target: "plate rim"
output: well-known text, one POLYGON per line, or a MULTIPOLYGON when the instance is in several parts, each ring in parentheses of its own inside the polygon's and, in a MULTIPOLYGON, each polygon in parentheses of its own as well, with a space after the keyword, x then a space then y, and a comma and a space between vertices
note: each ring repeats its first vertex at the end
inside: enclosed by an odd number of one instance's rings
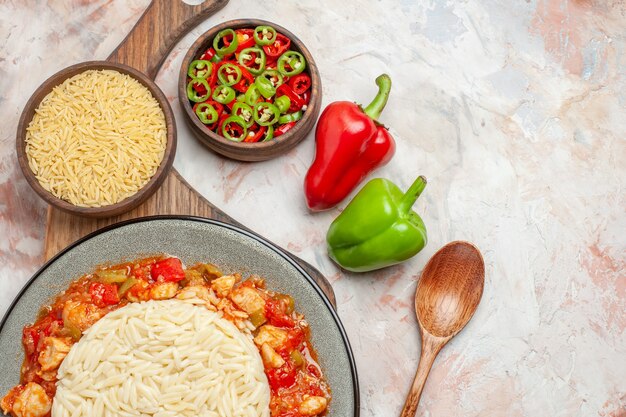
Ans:
POLYGON ((11 313, 26 291, 39 277, 45 270, 59 258, 84 242, 106 232, 132 224, 161 220, 179 220, 210 224, 228 229, 253 239, 265 246, 276 253, 298 271, 315 290, 321 298, 325 306, 329 311, 340 332, 341 337, 346 349, 350 366, 354 400, 354 417, 360 417, 360 400, 358 375, 354 355, 345 329, 335 309, 326 295, 315 281, 301 266, 297 264, 287 252, 256 233, 246 230, 241 227, 218 220, 188 215, 156 215, 154 216, 147 216, 126 220, 103 227, 77 240, 64 248, 43 264, 28 280, 13 299, 0 322, 0 333, 1 333, 11 313))

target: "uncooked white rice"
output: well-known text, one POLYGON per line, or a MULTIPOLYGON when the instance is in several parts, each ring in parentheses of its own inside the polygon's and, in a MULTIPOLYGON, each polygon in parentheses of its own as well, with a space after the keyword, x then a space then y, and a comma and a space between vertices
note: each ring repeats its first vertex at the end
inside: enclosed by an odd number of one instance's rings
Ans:
POLYGON ((50 92, 38 106, 26 132, 26 149, 29 165, 42 187, 57 197, 77 206, 98 207, 117 203, 134 194, 146 184, 155 173, 163 158, 167 140, 165 116, 158 102, 147 88, 131 76, 112 70, 89 70, 69 78, 50 92))
POLYGON ((229 321, 203 307, 176 300, 165 300, 130 304, 107 315, 91 327, 71 349, 59 368, 56 394, 53 400, 52 417, 123 417, 128 416, 181 417, 269 417, 270 391, 259 352, 248 335, 241 332, 229 321))

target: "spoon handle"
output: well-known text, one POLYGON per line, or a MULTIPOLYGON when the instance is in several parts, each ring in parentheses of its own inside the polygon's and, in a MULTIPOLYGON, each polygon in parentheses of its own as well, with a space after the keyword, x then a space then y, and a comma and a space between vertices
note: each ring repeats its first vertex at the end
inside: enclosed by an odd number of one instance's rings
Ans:
POLYGON ((438 338, 433 336, 426 332, 422 332, 422 343, 421 354, 416 374, 411 388, 408 394, 402 411, 400 417, 414 417, 417 409, 424 386, 434 361, 439 352, 450 338, 438 338))

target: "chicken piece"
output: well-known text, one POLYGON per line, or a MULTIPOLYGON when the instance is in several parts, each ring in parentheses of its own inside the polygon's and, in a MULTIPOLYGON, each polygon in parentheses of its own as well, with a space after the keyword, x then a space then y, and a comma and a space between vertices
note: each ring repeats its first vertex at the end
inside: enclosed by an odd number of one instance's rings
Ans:
POLYGON ((173 298, 176 294, 178 290, 178 283, 174 282, 164 282, 166 283, 154 284, 150 290, 150 299, 155 300, 163 300, 173 298))
POLYGON ((89 328, 105 314, 105 312, 101 310, 93 304, 74 301, 66 301, 62 314, 63 321, 65 326, 75 328, 83 332, 89 328))
POLYGON ((259 346, 263 346, 263 344, 267 344, 273 348, 276 349, 282 346, 286 342, 288 335, 287 331, 281 329, 268 324, 261 327, 257 335, 254 339, 254 342, 259 346))
POLYGON ((279 368, 285 364, 285 361, 268 343, 264 343, 261 347, 261 354, 264 364, 272 368, 279 368))
POLYGON ((187 286, 180 290, 176 296, 177 299, 183 300, 196 298, 205 301, 211 301, 211 296, 208 288, 204 286, 198 285, 194 285, 192 286, 187 286))
POLYGON ((5 413, 12 411, 16 417, 44 417, 50 411, 52 402, 42 387, 38 383, 30 382, 25 385, 20 385, 12 389, 2 401, 1 405, 5 413), (9 405, 12 401, 12 406, 9 405))
POLYGON ((38 357, 38 361, 41 365, 41 371, 48 371, 57 369, 65 357, 69 352, 73 342, 72 338, 68 337, 45 337, 43 341, 43 348, 38 357))
POLYGON ((230 298, 236 305, 247 313, 250 314, 264 310, 265 306, 265 301, 259 293, 258 291, 252 288, 242 286, 231 291, 230 298))
POLYGON ((53 383, 57 381, 57 370, 55 369, 56 370, 46 371, 38 370, 36 371, 36 375, 40 377, 43 381, 52 382, 54 382, 53 383))
POLYGON ((191 269, 187 269, 184 271, 185 275, 185 282, 187 286, 200 286, 204 284, 206 282, 202 275, 199 271, 191 269))
POLYGON ((317 396, 306 396, 300 405, 298 410, 301 415, 306 416, 315 416, 321 414, 327 407, 328 402, 325 397, 317 396))
POLYGON ((222 297, 226 297, 233 288, 237 281, 237 277, 233 275, 224 276, 214 279, 211 283, 211 288, 215 291, 218 296, 222 297))

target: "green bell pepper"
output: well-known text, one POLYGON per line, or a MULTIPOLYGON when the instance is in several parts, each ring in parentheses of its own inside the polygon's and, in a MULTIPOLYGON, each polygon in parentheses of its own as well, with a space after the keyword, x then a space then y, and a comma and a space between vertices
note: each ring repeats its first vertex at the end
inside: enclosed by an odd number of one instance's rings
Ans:
POLYGON ((405 261, 419 252, 427 244, 427 234, 425 226, 420 216, 411 209, 413 205, 426 186, 426 179, 420 175, 405 194, 389 180, 379 178, 369 181, 358 193, 339 216, 332 223, 327 234, 328 254, 335 262, 345 269, 356 272, 372 271, 405 261))

